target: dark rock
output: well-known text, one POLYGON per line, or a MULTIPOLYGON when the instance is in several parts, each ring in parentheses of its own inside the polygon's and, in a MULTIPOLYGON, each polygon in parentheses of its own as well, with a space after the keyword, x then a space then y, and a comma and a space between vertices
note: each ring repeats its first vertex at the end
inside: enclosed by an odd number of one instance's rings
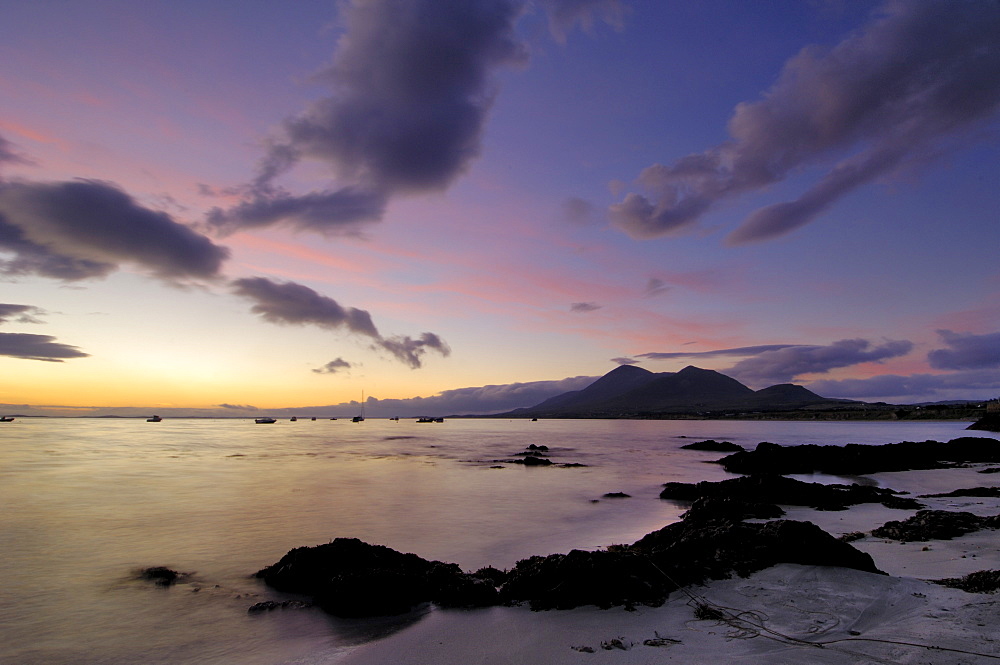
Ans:
POLYGON ((648 534, 632 545, 632 550, 648 552, 662 566, 673 567, 673 578, 688 578, 678 583, 687 584, 703 579, 719 579, 731 572, 743 576, 779 563, 795 563, 807 565, 841 566, 869 572, 879 572, 870 556, 837 539, 810 522, 779 520, 756 524, 750 523, 717 521, 701 522, 688 519, 648 534))
POLYGON ((610 492, 604 494, 602 498, 631 498, 631 495, 623 492, 610 492))
POLYGON ((536 556, 518 562, 510 573, 510 579, 501 589, 501 597, 510 602, 527 599, 532 609, 562 609, 591 604, 601 607, 639 603, 650 605, 660 605, 670 592, 682 586, 729 577, 734 573, 743 576, 781 562, 849 567, 870 572, 879 572, 870 556, 835 538, 811 523, 782 520, 759 524, 719 521, 703 522, 689 518, 647 535, 632 545, 594 552, 574 551, 542 557, 536 556))
POLYGON ((979 517, 969 512, 958 512, 938 510, 921 510, 905 521, 891 521, 873 530, 872 535, 876 537, 904 541, 946 540, 986 528, 1000 528, 1000 515, 991 517, 979 517))
POLYGON ((542 451, 544 452, 549 450, 548 446, 542 445, 531 444, 527 446, 527 450, 538 451, 542 451))
POLYGON ((988 413, 974 423, 965 429, 970 430, 975 430, 995 432, 1000 432, 1000 413, 988 413))
POLYGON ((985 474, 991 474, 1000 473, 1000 467, 988 467, 990 468, 985 468, 978 471, 978 473, 985 474))
POLYGON ((704 497, 696 499, 689 510, 682 515, 682 520, 709 521, 718 520, 734 522, 752 518, 761 519, 773 519, 782 517, 786 512, 777 505, 770 503, 753 503, 729 496, 721 496, 717 497, 704 497))
POLYGON ((519 460, 514 460, 513 463, 517 463, 529 466, 547 466, 552 464, 551 460, 541 457, 533 457, 529 456, 519 460))
POLYGON ((742 446, 726 441, 718 441, 710 439, 681 446, 682 449, 716 452, 735 452, 746 451, 742 446))
POLYGON ((913 499, 899 497, 895 490, 858 485, 825 485, 817 483, 809 483, 781 476, 761 474, 715 482, 703 481, 696 484, 673 482, 664 484, 660 499, 693 500, 705 497, 729 497, 752 503, 761 503, 808 506, 826 510, 844 509, 848 506, 863 503, 881 503, 887 507, 903 509, 916 509, 924 507, 913 499))
MULTIPOLYGON (((636 604, 660 605, 672 590, 711 579, 721 579, 736 574, 743 576, 781 562, 848 567, 870 572, 879 572, 870 556, 837 539, 811 523, 780 520, 759 524, 742 523, 732 518, 751 509, 732 509, 733 501, 715 501, 725 509, 695 508, 681 521, 649 534, 635 543, 592 552, 574 550, 566 554, 535 556, 519 561, 509 573, 486 567, 472 574, 463 574, 457 565, 433 561, 352 539, 339 538, 326 545, 293 549, 278 562, 256 573, 277 590, 309 595, 323 610, 341 616, 368 616, 404 613, 420 603, 433 602, 441 605, 466 607, 527 601, 533 609, 570 608, 585 605, 632 607, 636 604)), ((272 609, 266 604, 257 611, 272 609)))
POLYGON ((326 611, 337 616, 368 616, 402 614, 423 603, 435 602, 444 606, 482 606, 495 604, 497 595, 493 585, 463 573, 457 565, 427 560, 410 553, 404 554, 383 546, 367 544, 357 539, 339 538, 327 544, 293 549, 273 565, 260 570, 256 575, 278 591, 311 595, 317 604, 326 611))
POLYGON ((935 581, 935 583, 946 586, 963 590, 970 593, 992 593, 1000 590, 1000 571, 996 570, 984 570, 971 573, 961 578, 947 578, 935 581))
POLYGON ((1000 497, 1000 487, 976 487, 970 488, 957 489, 951 492, 935 494, 921 495, 921 498, 941 498, 964 497, 1000 497))
POLYGON ((139 571, 139 577, 144 580, 153 582, 159 586, 170 586, 176 583, 182 576, 182 574, 166 567, 160 566, 144 568, 139 571))
POLYGON ((784 474, 821 472, 836 475, 858 475, 878 472, 944 468, 952 467, 959 463, 1000 463, 1000 440, 989 438, 961 437, 945 443, 935 441, 895 443, 875 446, 871 445, 849 444, 845 446, 825 446, 815 445, 781 446, 766 442, 760 443, 754 451, 737 452, 718 461, 729 472, 743 474, 765 473, 784 474))

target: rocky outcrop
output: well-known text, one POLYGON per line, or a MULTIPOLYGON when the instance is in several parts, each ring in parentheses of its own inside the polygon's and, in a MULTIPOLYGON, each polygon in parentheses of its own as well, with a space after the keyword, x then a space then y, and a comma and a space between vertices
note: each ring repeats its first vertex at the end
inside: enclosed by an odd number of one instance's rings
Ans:
POLYGON ((958 512, 938 510, 921 510, 907 520, 901 521, 891 521, 875 529, 871 532, 874 537, 903 541, 947 540, 987 528, 993 529, 1000 528, 1000 515, 988 517, 980 517, 968 512, 958 512))
POLYGON ((728 497, 751 503, 763 503, 808 506, 824 510, 842 510, 851 505, 866 503, 880 503, 890 508, 907 509, 918 509, 924 506, 910 498, 901 497, 895 490, 854 484, 850 485, 809 483, 781 476, 760 474, 716 482, 703 481, 695 484, 675 482, 666 483, 660 494, 660 499, 693 500, 708 497, 728 497))
MULTIPOLYGON (((467 607, 526 602, 534 609, 566 609, 583 605, 611 606, 662 603, 670 592, 682 586, 749 573, 783 562, 847 567, 879 573, 870 556, 831 536, 812 523, 783 520, 752 524, 739 521, 747 514, 773 514, 776 507, 736 507, 736 501, 712 499, 695 504, 682 521, 646 535, 634 544, 615 546, 599 551, 574 550, 566 554, 530 557, 517 562, 510 572, 487 567, 471 574, 463 573, 457 565, 432 561, 354 539, 339 538, 326 545, 293 549, 275 564, 256 573, 275 589, 311 596, 319 607, 337 616, 371 616, 403 613, 422 603, 467 607)), ((272 609, 271 605, 263 605, 254 612, 272 609)))
POLYGON ((965 429, 971 430, 975 430, 995 432, 1000 432, 1000 412, 990 412, 965 429))
POLYGON ((328 544, 293 549, 276 563, 257 572, 256 576, 277 590, 311 596, 316 604, 329 613, 339 616, 369 616, 401 614, 422 603, 431 602, 448 607, 469 607, 493 605, 497 602, 496 588, 492 583, 462 572, 457 564, 429 561, 411 553, 401 553, 384 546, 368 544, 354 538, 338 538, 328 544))
POLYGON ((1000 487, 992 486, 990 487, 984 487, 962 488, 954 490, 950 492, 933 494, 921 495, 921 498, 949 498, 966 497, 995 498, 1000 497, 1000 487))
POLYGON ((780 474, 811 473, 817 472, 838 475, 857 475, 888 471, 946 468, 965 463, 1000 463, 1000 440, 976 437, 961 437, 945 443, 935 441, 909 442, 880 445, 849 444, 845 446, 825 446, 815 445, 781 446, 766 442, 760 443, 754 451, 737 452, 718 461, 729 472, 741 474, 769 473, 780 474))

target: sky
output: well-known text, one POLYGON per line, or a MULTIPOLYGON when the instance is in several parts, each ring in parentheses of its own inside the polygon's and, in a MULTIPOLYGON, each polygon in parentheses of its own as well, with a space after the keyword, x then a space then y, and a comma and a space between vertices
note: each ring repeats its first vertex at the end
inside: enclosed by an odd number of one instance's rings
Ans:
POLYGON ((650 2, 646 0, 298 0, 292 3, 216 0, 37 0, 0 6, 0 411, 39 415, 351 415, 363 398, 369 416, 502 412, 579 388, 624 363, 669 373, 690 365, 723 372, 755 389, 795 382, 827 397, 904 403, 1000 397, 1000 3, 989 0, 866 2, 861 0, 650 2))

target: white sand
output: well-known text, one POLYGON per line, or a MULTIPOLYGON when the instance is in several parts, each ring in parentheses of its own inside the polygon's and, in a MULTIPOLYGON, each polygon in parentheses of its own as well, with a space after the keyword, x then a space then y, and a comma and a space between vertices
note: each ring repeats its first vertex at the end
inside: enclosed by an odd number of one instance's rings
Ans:
MULTIPOLYGON (((566 611, 532 612, 526 608, 494 608, 472 611, 432 610, 415 624, 384 639, 342 652, 335 661, 347 665, 403 665, 614 664, 693 663, 800 664, 930 663, 940 665, 1000 662, 1000 594, 971 594, 930 583, 924 580, 960 576, 981 569, 1000 569, 1000 533, 983 531, 952 540, 899 544, 869 537, 853 543, 891 575, 876 575, 846 569, 782 564, 742 579, 718 581, 688 591, 713 607, 728 608, 729 621, 696 620, 690 596, 674 591, 665 606, 628 612, 621 608, 606 610, 589 607, 566 611), (643 643, 662 638, 657 647, 643 643)), ((1000 474, 978 474, 972 469, 880 474, 874 477, 882 485, 918 494, 1000 484, 1000 474)), ((914 513, 864 505, 845 512, 824 512, 789 507, 787 518, 813 521, 832 534, 871 530, 887 521, 905 519, 914 513)), ((959 499, 920 499, 929 507, 991 515, 1000 513, 1000 500, 963 497, 959 499)))

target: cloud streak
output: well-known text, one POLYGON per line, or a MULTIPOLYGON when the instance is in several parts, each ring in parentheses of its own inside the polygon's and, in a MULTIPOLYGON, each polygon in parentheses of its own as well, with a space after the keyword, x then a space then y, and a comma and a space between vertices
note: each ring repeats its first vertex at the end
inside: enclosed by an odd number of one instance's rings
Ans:
MULTIPOLYGON (((22 333, 0 333, 0 356, 52 362, 62 362, 66 359, 88 357, 89 355, 77 347, 56 342, 54 336, 22 333)), ((36 317, 47 313, 40 308, 27 305, 0 303, 0 326, 9 322, 36 324, 43 323, 36 317)))
POLYGON ((913 349, 913 343, 905 340, 888 340, 877 346, 864 339, 844 339, 825 345, 792 345, 758 352, 721 372, 749 385, 764 386, 791 382, 795 377, 806 374, 825 373, 833 369, 871 362, 876 362, 906 355, 913 349))
POLYGON ((40 308, 26 305, 0 303, 0 325, 4 324, 12 320, 21 323, 42 323, 39 319, 35 318, 36 315, 40 316, 45 314, 46 312, 40 308))
POLYGON ((980 335, 969 333, 958 333, 948 330, 937 330, 938 334, 942 340, 950 348, 933 350, 928 353, 928 360, 931 366, 936 369, 953 370, 973 370, 993 368, 1000 368, 1000 333, 984 334, 980 335))
POLYGON ((13 258, 0 261, 0 273, 11 276, 36 275, 68 281, 105 277, 127 263, 163 281, 175 283, 216 278, 230 251, 175 220, 168 214, 142 206, 117 186, 103 181, 76 180, 50 183, 0 182, 0 252, 13 253, 13 258))
POLYGON ((945 152, 952 143, 995 115, 1000 104, 1000 51, 994 45, 1000 29, 1000 5, 994 2, 927 0, 905 2, 893 0, 886 3, 874 20, 829 50, 808 46, 787 62, 777 82, 760 101, 738 104, 727 126, 732 139, 703 151, 683 157, 670 166, 656 164, 642 171, 638 181, 648 193, 632 192, 608 210, 612 223, 636 238, 650 238, 690 228, 721 201, 744 193, 760 191, 802 168, 839 159, 814 186, 796 199, 758 209, 726 238, 731 245, 774 239, 808 223, 845 195, 901 167, 945 152))
POLYGON ((830 397, 870 400, 874 399, 891 400, 914 400, 929 401, 942 398, 977 399, 976 394, 992 397, 1000 390, 1000 374, 991 370, 969 370, 940 374, 915 374, 907 376, 891 374, 862 379, 824 380, 809 383, 808 388, 819 394, 830 397))
POLYGON ((753 356, 801 345, 774 344, 776 345, 762 345, 722 349, 700 352, 653 352, 640 354, 636 357, 652 360, 664 360, 686 358, 740 357, 753 356))
POLYGON ((22 359, 56 362, 62 362, 66 359, 88 357, 89 355, 76 347, 56 342, 54 336, 20 333, 0 333, 0 356, 4 356, 22 359))
MULTIPOLYGON (((408 336, 398 336, 384 337, 376 328, 368 311, 356 308, 346 307, 306 286, 292 282, 277 282, 261 277, 233 279, 231 286, 233 293, 254 302, 250 310, 269 323, 300 326, 309 325, 331 330, 339 330, 373 339, 371 348, 386 352, 414 370, 422 367, 423 357, 427 351, 434 351, 446 357, 450 354, 450 348, 437 334, 425 332, 415 339, 408 336)), ((322 370, 329 368, 330 363, 319 369, 320 373, 334 373, 322 370)))

